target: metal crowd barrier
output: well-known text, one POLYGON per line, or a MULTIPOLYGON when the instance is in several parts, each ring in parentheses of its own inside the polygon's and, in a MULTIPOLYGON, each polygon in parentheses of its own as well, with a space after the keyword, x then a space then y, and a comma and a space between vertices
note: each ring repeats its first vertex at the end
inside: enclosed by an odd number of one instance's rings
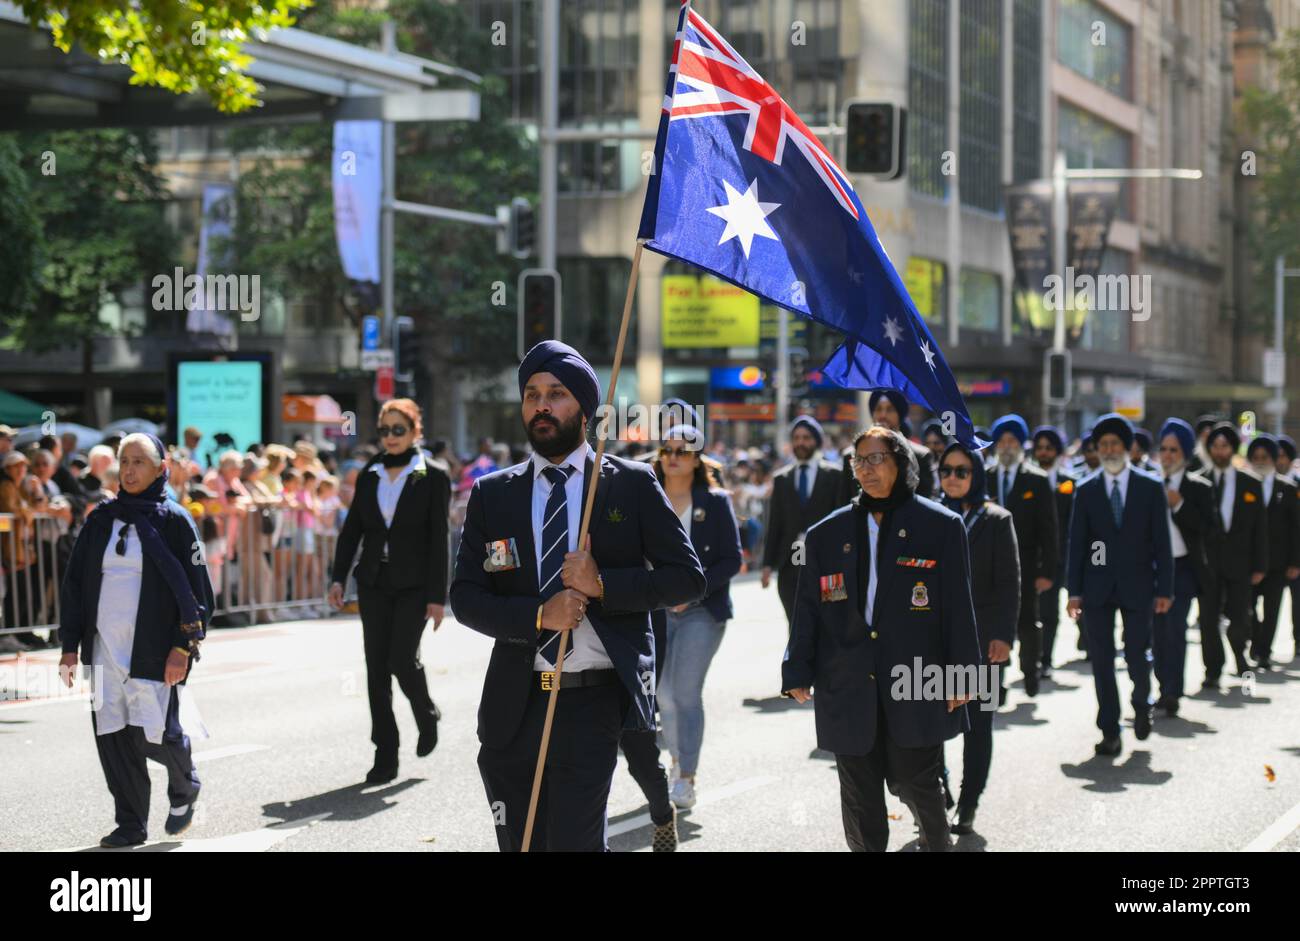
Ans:
POLYGON ((59 619, 59 590, 62 574, 60 566, 60 521, 46 513, 32 513, 30 523, 11 513, 0 513, 0 565, 4 568, 0 580, 0 635, 6 635, 58 628, 59 619))

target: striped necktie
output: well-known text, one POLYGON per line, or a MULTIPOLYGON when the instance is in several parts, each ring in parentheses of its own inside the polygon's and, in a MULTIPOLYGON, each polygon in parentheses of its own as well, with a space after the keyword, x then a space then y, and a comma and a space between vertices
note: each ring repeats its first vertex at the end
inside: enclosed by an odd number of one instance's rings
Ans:
MULTIPOLYGON (((569 542, 566 483, 571 471, 568 467, 548 466, 542 472, 552 486, 544 511, 541 543, 540 596, 543 603, 564 588, 560 574, 564 558, 568 550, 569 542)), ((558 642, 551 644, 559 637, 559 632, 543 629, 538 636, 539 653, 553 665, 558 655, 558 642)))

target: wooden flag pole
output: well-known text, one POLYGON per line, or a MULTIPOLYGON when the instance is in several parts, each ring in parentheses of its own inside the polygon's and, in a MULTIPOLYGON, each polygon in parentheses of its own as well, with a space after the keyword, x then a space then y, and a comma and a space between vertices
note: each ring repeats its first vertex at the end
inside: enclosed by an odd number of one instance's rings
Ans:
MULTIPOLYGON (((522 843, 522 852, 528 852, 530 848, 541 784, 570 632, 561 631, 558 655, 555 667, 555 676, 550 689, 522 843)), ((634 253, 619 333, 606 398, 606 412, 612 409, 638 277, 639 264, 644 242, 638 239, 634 253)), ((592 474, 588 480, 577 545, 589 549, 589 530, 597 483, 600 477, 606 437, 598 436, 592 474)), ((588 416, 589 422, 595 416, 588 416)))

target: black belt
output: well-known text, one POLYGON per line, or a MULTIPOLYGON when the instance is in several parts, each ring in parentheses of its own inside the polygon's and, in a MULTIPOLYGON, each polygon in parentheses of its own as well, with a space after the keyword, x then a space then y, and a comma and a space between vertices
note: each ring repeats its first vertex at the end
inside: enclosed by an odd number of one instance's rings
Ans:
MULTIPOLYGON (((565 690, 583 687, 591 687, 618 684, 620 681, 616 670, 610 669, 590 669, 582 671, 564 671, 560 686, 561 690, 565 690)), ((541 690, 548 692, 552 689, 552 683, 555 676, 555 671, 534 671, 534 676, 541 690)))

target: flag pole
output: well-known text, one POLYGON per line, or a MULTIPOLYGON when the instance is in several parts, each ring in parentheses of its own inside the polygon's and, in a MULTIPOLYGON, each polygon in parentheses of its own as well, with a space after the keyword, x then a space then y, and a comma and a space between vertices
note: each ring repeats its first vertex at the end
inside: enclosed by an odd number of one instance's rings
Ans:
MULTIPOLYGON (((523 853, 529 852, 545 763, 562 676, 563 666, 571 631, 561 631, 554 679, 550 689, 521 848, 523 853)), ((620 328, 605 402, 607 414, 611 409, 619 375, 632 306, 638 279, 639 266, 644 240, 638 239, 633 257, 620 328)), ((597 483, 600 476, 606 436, 598 435, 592 474, 588 480, 577 545, 589 549, 589 530, 597 483)))

